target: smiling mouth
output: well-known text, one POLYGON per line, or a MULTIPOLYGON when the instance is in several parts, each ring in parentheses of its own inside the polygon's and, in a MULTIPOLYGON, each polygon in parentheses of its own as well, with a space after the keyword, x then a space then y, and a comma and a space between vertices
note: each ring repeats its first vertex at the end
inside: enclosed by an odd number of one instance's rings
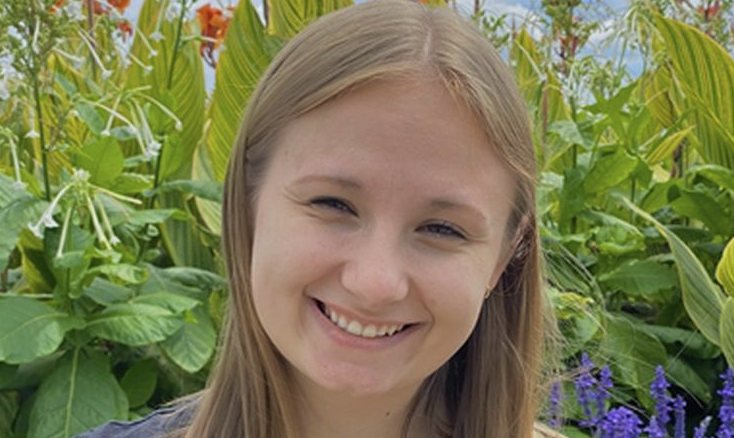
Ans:
POLYGON ((364 338, 372 339, 377 338, 390 337, 416 324, 400 324, 386 325, 367 324, 352 320, 327 307, 323 302, 316 300, 315 301, 320 312, 331 321, 333 325, 350 334, 364 338))

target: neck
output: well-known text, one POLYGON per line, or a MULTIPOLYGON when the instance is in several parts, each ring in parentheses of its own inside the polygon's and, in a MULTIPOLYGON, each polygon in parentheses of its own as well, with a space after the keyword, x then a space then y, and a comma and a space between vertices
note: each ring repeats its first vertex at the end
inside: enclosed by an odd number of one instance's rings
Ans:
MULTIPOLYGON (((298 406, 301 423, 304 428, 303 438, 332 438, 336 437, 363 438, 400 438, 416 392, 418 388, 407 388, 403 391, 396 391, 388 395, 370 396, 357 396, 347 393, 333 392, 316 385, 306 379, 302 379, 298 384, 301 401, 298 406)), ((425 434, 427 423, 415 418, 411 421, 408 437, 427 437, 431 434, 425 434)))

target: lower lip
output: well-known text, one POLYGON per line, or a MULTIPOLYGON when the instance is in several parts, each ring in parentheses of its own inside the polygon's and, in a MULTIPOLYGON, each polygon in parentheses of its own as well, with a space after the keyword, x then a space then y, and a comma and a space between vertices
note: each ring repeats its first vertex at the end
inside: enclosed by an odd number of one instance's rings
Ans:
POLYGON ((368 349, 377 350, 387 348, 402 342, 409 336, 419 328, 419 324, 414 324, 391 336, 386 336, 371 338, 367 338, 349 333, 337 326, 319 309, 318 305, 314 299, 309 299, 310 311, 315 317, 318 324, 332 341, 341 346, 356 349, 368 349))

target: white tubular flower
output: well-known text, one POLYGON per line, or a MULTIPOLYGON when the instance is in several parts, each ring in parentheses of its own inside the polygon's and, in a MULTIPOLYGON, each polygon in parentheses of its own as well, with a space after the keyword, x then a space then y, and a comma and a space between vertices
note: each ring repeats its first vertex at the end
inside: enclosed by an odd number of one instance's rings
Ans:
POLYGON ((86 182, 90 177, 90 173, 83 169, 75 169, 73 175, 72 174, 72 179, 75 183, 86 182))
POLYGON ((181 13, 182 9, 182 6, 179 1, 175 0, 170 0, 167 7, 165 16, 167 21, 171 22, 177 19, 181 13))
POLYGON ((159 141, 151 140, 146 147, 144 154, 146 158, 151 159, 156 157, 159 155, 162 145, 159 141))
POLYGON ((39 222, 40 222, 47 228, 55 228, 59 226, 59 224, 55 221, 51 215, 52 213, 47 210, 42 216, 39 222))
POLYGON ((43 234, 41 230, 41 223, 34 224, 30 221, 27 225, 28 229, 37 237, 41 240, 43 238, 43 234))
POLYGON ((39 138, 40 136, 40 134, 35 129, 35 127, 34 126, 25 136, 25 138, 39 138))
POLYGON ((98 240, 104 244, 108 249, 111 249, 111 246, 104 233, 95 210, 92 200, 89 195, 85 195, 86 197, 88 209, 92 220, 94 230, 95 230, 98 240))
POLYGON ((154 41, 160 41, 164 40, 164 37, 163 35, 160 31, 156 31, 152 34, 151 34, 149 38, 154 41))

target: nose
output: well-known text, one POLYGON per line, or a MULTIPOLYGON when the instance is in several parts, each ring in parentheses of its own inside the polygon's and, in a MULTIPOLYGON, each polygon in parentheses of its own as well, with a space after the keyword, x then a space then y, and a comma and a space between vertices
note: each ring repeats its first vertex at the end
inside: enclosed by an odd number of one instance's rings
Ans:
POLYGON ((342 286, 349 292, 357 296, 362 304, 371 307, 377 307, 399 301, 406 297, 410 288, 408 275, 406 269, 407 262, 405 251, 401 246, 399 238, 389 233, 374 230, 367 233, 364 238, 358 239, 348 253, 348 259, 343 266, 341 277, 342 286))

